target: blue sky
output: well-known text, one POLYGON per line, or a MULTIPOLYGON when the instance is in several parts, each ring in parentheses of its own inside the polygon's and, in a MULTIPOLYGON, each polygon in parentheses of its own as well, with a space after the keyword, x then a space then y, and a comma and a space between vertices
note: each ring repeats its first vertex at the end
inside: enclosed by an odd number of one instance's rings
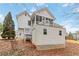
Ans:
POLYGON ((51 4, 45 3, 39 3, 35 4, 33 3, 19 4, 21 3, 17 4, 13 4, 9 3, 10 4, 6 3, 4 4, 0 4, 0 23, 3 23, 4 18, 6 14, 10 11, 12 15, 13 19, 15 23, 15 27, 17 31, 18 26, 16 16, 18 14, 21 12, 25 11, 26 9, 27 13, 28 11, 31 16, 32 12, 33 12, 41 8, 47 7, 51 13, 55 16, 56 19, 55 22, 65 27, 68 33, 69 32, 73 32, 73 33, 77 31, 79 31, 79 4, 71 3, 72 4, 66 3, 49 3, 51 4))

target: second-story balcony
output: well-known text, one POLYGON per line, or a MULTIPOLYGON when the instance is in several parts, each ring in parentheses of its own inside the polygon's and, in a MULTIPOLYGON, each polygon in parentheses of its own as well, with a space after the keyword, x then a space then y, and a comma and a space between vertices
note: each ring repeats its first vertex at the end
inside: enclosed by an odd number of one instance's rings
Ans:
POLYGON ((40 24, 49 25, 53 25, 53 19, 42 16, 36 15, 32 18, 32 25, 35 24, 40 24))

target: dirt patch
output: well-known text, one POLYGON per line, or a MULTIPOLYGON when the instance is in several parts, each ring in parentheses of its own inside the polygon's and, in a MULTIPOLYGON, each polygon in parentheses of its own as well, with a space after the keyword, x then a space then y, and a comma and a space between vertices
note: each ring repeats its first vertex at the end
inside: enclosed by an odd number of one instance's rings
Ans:
POLYGON ((74 40, 73 41, 67 40, 66 41, 66 48, 62 49, 58 49, 44 50, 40 50, 38 51, 35 46, 36 45, 34 45, 30 42, 21 40, 13 41, 4 40, 0 40, 0 55, 13 55, 18 56, 16 55, 23 56, 78 56, 79 54, 79 43, 78 45, 79 42, 74 40))

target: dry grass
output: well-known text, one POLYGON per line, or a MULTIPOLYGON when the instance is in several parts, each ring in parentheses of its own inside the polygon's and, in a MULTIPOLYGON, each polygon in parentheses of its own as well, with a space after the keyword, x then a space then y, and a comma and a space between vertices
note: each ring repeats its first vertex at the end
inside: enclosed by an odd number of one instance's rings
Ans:
MULTIPOLYGON (((16 45, 17 49, 13 50, 9 50, 6 52, 1 52, 0 55, 9 55, 22 56, 79 56, 79 41, 71 40, 66 40, 66 48, 62 49, 58 49, 44 50, 38 50, 40 51, 36 50, 35 46, 31 43, 26 41, 27 42, 18 42, 16 45), (20 47, 20 49, 17 48, 20 47)), ((1 43, 1 40, 0 42, 1 43)), ((7 42, 7 41, 6 40, 6 42, 7 42)), ((2 41, 2 43, 3 43, 3 42, 2 41)), ((5 42, 4 41, 4 43, 5 43, 5 42)), ((0 48, 1 50, 1 47, 0 48)), ((7 46, 7 48, 8 48, 8 47, 7 46)), ((10 47, 9 46, 9 48, 10 48, 10 47)), ((1 44, 0 45, 1 46, 1 44)))
POLYGON ((79 41, 73 40, 67 40, 67 42, 75 44, 79 44, 79 41))

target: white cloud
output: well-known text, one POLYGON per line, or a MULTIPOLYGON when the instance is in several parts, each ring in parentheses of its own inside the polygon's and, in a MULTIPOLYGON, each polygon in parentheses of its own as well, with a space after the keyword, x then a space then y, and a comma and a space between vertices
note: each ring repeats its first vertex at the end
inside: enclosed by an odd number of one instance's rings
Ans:
POLYGON ((69 24, 64 26, 65 27, 67 32, 69 33, 70 32, 74 33, 79 30, 79 28, 77 27, 72 27, 72 24, 69 24))
POLYGON ((29 15, 32 15, 32 12, 29 12, 29 15))
POLYGON ((39 3, 35 5, 40 6, 44 6, 48 7, 49 6, 45 3, 39 3))
POLYGON ((39 3, 35 5, 40 6, 45 5, 45 3, 44 3, 39 3))
POLYGON ((79 30, 79 26, 78 25, 76 26, 73 25, 74 21, 75 20, 68 20, 64 21, 60 24, 63 25, 66 29, 66 30, 68 33, 71 32, 73 33, 79 30))
POLYGON ((30 12, 32 12, 36 11, 36 8, 34 7, 30 9, 30 12))
POLYGON ((74 5, 74 3, 66 3, 62 5, 62 7, 66 7, 74 5))
POLYGON ((74 13, 79 13, 79 7, 75 8, 73 10, 74 13))
POLYGON ((66 3, 62 5, 62 7, 66 7, 69 6, 69 3, 66 3))
POLYGON ((45 3, 37 3, 33 5, 35 6, 31 8, 30 9, 30 14, 35 11, 39 9, 44 7, 48 7, 49 6, 45 3))
POLYGON ((3 15, 1 13, 0 15, 0 23, 2 23, 4 19, 3 15))

